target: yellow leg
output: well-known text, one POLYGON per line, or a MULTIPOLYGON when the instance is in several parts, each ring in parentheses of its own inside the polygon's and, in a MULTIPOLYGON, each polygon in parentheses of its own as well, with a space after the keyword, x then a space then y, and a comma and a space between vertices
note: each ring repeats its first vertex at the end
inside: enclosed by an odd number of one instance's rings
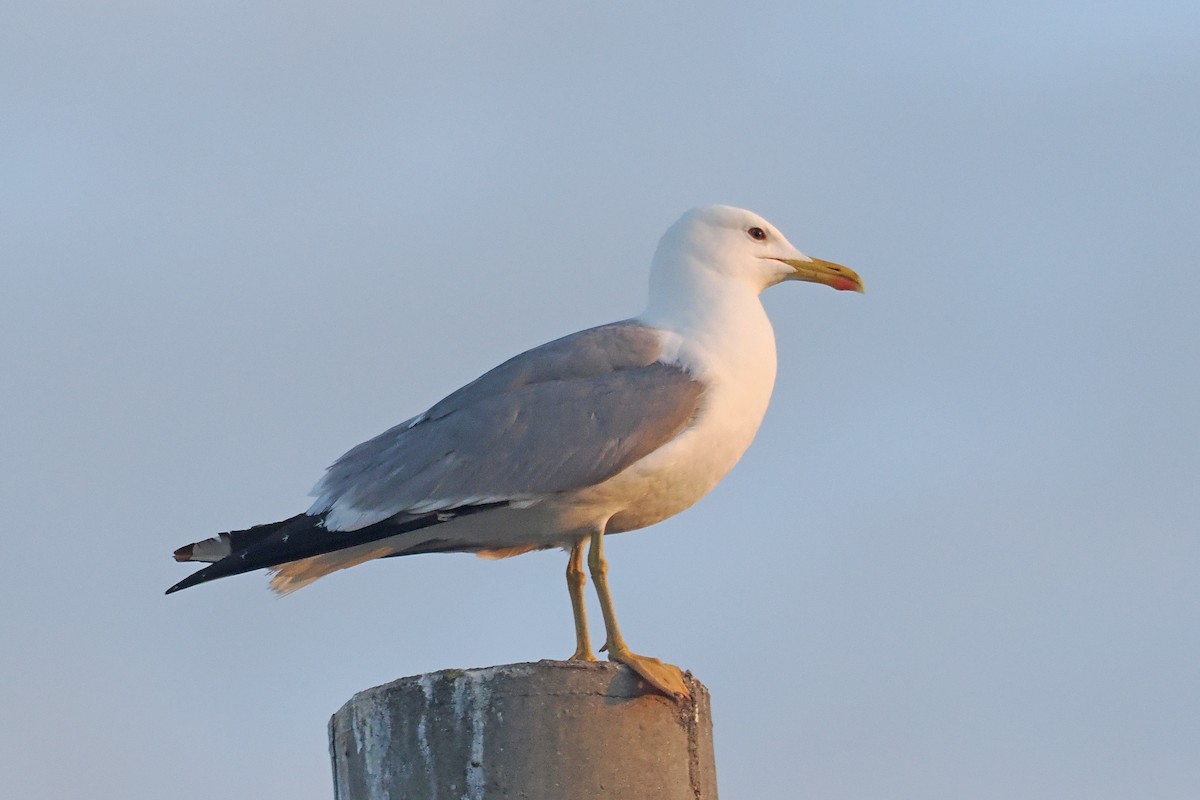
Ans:
POLYGON ((583 553, 586 539, 580 539, 572 546, 566 573, 567 582, 572 605, 577 645, 574 653, 569 660, 596 661, 596 657, 592 650, 587 626, 584 593, 587 578, 583 566, 583 553))
POLYGON ((603 554, 603 531, 592 533, 588 562, 599 600, 606 629, 606 643, 603 649, 607 650, 609 660, 620 662, 630 667, 658 691, 679 698, 685 698, 690 696, 679 668, 651 657, 635 654, 629 649, 620 633, 613 607, 607 580, 607 563, 603 554))

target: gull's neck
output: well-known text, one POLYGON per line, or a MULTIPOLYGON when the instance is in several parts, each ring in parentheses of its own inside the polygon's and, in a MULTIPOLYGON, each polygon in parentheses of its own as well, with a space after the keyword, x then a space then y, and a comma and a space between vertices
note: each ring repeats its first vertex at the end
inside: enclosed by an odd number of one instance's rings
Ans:
POLYGON ((663 360, 676 362, 700 374, 714 369, 724 372, 741 373, 769 386, 773 384, 776 362, 774 334, 759 297, 762 288, 749 279, 740 279, 723 273, 700 259, 679 254, 669 257, 657 253, 651 272, 648 307, 636 320, 665 332, 663 360))

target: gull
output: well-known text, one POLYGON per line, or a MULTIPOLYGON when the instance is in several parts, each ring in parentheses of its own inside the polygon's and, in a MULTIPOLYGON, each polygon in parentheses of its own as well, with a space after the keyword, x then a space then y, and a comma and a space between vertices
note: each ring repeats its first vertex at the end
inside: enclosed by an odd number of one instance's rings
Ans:
POLYGON ((569 551, 566 574, 574 621, 576 647, 571 660, 595 661, 585 614, 584 589, 590 572, 604 621, 608 659, 626 664, 658 692, 680 698, 689 695, 679 667, 631 651, 619 629, 607 580, 603 536, 644 528, 686 510, 711 490, 736 463, 753 440, 769 403, 777 368, 774 332, 759 298, 762 290, 785 281, 806 281, 862 293, 865 285, 852 269, 802 254, 771 224, 753 212, 723 205, 688 210, 661 238, 651 262, 648 305, 639 316, 575 333, 529 350, 501 364, 424 411, 348 451, 329 468, 310 494, 316 499, 307 511, 285 520, 219 534, 175 550, 175 560, 211 563, 168 589, 167 594, 226 576, 269 567, 272 589, 284 595, 333 572, 379 558, 423 553, 470 552, 495 559, 553 547, 569 551))

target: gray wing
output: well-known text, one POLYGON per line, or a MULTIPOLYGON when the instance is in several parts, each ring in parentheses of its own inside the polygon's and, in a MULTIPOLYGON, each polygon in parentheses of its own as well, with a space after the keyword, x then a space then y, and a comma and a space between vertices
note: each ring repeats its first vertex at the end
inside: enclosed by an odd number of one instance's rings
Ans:
POLYGON ((694 418, 704 386, 679 367, 655 362, 660 352, 658 333, 637 323, 623 322, 584 331, 530 350, 502 364, 433 406, 429 411, 350 450, 333 465, 312 493, 318 497, 309 514, 332 512, 326 524, 336 530, 353 530, 405 512, 417 513, 476 504, 533 499, 602 482, 674 438, 694 418))

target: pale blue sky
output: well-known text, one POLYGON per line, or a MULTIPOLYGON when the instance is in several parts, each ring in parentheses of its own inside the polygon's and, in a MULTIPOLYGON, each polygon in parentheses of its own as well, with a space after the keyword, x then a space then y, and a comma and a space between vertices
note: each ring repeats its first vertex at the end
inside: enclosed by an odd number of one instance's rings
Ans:
POLYGON ((613 539, 608 548, 618 611, 632 646, 692 669, 713 691, 720 790, 725 798, 1194 798, 1200 794, 1200 324, 1200 7, 1195 3, 979 3, 536 4, 10 2, 0 23, 0 338, 0 488, 8 526, 0 569, 0 775, 13 798, 330 798, 324 722, 354 691, 420 671, 565 657, 574 645, 559 552, 493 563, 462 556, 399 558, 355 568, 279 601, 251 574, 163 598, 162 591, 189 571, 169 559, 173 548, 204 535, 295 514, 330 460, 518 351, 558 335, 639 312, 650 254, 661 231, 689 206, 722 201, 763 212, 806 252, 855 267, 869 286, 861 298, 807 285, 780 286, 765 297, 779 337, 779 383, 758 440, 728 479, 694 509, 652 529, 613 539))

